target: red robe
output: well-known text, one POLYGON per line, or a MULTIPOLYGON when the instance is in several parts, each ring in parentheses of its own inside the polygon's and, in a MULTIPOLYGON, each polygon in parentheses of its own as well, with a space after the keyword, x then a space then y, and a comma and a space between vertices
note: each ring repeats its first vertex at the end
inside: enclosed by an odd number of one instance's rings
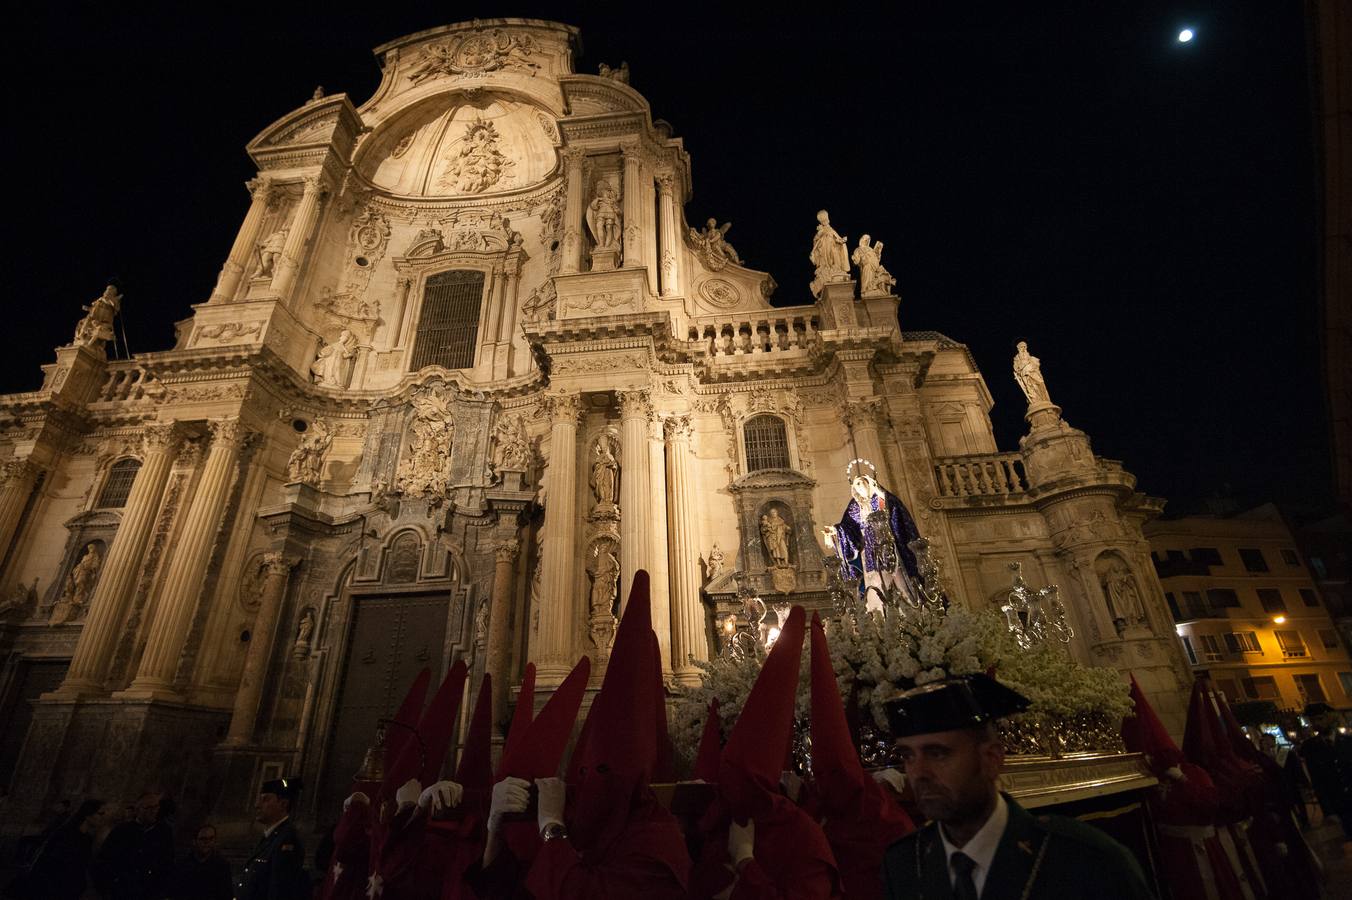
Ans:
POLYGON ((736 885, 728 900, 829 900, 840 897, 840 881, 835 858, 823 830, 803 811, 783 796, 775 796, 764 815, 756 816, 752 859, 745 862, 735 876, 727 847, 729 818, 721 801, 717 801, 706 816, 705 838, 701 854, 691 874, 690 897, 694 900, 710 900, 736 879, 736 885))
POLYGON ((644 900, 686 900, 690 861, 683 835, 674 817, 654 802, 633 809, 622 830, 602 849, 579 853, 569 840, 554 840, 543 844, 527 877, 526 886, 535 900, 601 900, 640 897, 644 900))
POLYGON ((889 845, 914 831, 916 826, 888 789, 866 776, 861 790, 835 811, 824 810, 823 830, 838 865, 842 894, 850 900, 881 900, 885 895, 882 874, 883 858, 889 845))
POLYGON ((321 900, 365 900, 369 865, 371 809, 368 803, 352 802, 344 811, 335 828, 333 837, 334 845, 332 860, 323 880, 320 895, 321 900))
POLYGON ((1217 835, 1215 827, 1219 798, 1215 785, 1204 769, 1183 761, 1179 766, 1187 780, 1180 782, 1164 778, 1152 805, 1157 824, 1161 873, 1174 896, 1200 899, 1243 900, 1245 895, 1238 876, 1217 835))

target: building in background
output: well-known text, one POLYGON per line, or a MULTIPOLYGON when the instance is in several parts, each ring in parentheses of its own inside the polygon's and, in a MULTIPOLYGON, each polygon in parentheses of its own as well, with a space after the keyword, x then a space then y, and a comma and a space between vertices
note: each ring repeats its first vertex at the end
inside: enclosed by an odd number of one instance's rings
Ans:
POLYGON ((1298 711, 1311 701, 1324 701, 1341 710, 1352 709, 1352 661, 1309 566, 1286 522, 1273 504, 1226 516, 1201 515, 1154 521, 1145 526, 1154 561, 1186 655, 1195 671, 1208 673, 1232 702, 1269 701, 1280 710, 1298 711))

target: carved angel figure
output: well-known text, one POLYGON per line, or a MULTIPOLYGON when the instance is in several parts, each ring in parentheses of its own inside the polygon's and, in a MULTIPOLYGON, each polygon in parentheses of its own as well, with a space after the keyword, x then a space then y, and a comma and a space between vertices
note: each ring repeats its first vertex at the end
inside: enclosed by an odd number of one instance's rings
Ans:
POLYGON ((860 271, 860 296, 879 295, 890 295, 896 279, 880 264, 884 244, 880 241, 872 245, 870 235, 865 234, 860 237, 859 243, 852 255, 852 260, 860 271))
POLYGON ((723 574, 725 566, 725 555, 716 542, 714 542, 707 558, 707 578, 711 581, 723 574))
POLYGON ((838 234, 830 224, 829 215, 826 210, 821 210, 815 215, 818 223, 809 258, 815 267, 814 278, 811 285, 814 296, 820 295, 822 284, 848 279, 849 255, 845 237, 838 234))
POLYGON ((726 234, 732 226, 731 221, 719 227, 715 218, 709 218, 703 231, 692 228, 688 229, 690 240, 706 265, 712 272, 720 270, 730 263, 741 265, 742 261, 736 251, 726 240, 726 234))
POLYGON ((61 624, 79 619, 84 613, 94 590, 102 560, 101 556, 96 545, 91 543, 85 547, 84 552, 79 561, 68 574, 62 595, 52 609, 50 624, 61 624))
POLYGON ((492 476, 495 481, 501 480, 503 471, 524 471, 529 465, 530 450, 524 422, 521 416, 502 415, 498 418, 491 435, 490 463, 492 476))
POLYGON ((1013 362, 1013 371, 1015 378, 1030 404, 1045 402, 1049 402, 1049 395, 1040 368, 1040 360, 1028 353, 1026 342, 1020 340, 1017 344, 1017 352, 1013 362))
POLYGON ((259 263, 254 275, 255 278, 273 276, 276 263, 280 256, 286 243, 289 227, 282 227, 269 235, 258 247, 259 263))
POLYGON ((601 77, 610 79, 625 84, 629 84, 630 74, 629 64, 624 60, 617 69, 605 63, 598 64, 598 73, 601 77))
POLYGON ((588 206, 586 212, 586 222, 596 244, 596 250, 608 250, 617 249, 620 245, 622 218, 618 193, 613 185, 607 179, 599 179, 596 185, 595 197, 588 206))
POLYGON ((114 338, 113 323, 114 317, 120 310, 121 294, 114 285, 108 285, 102 294, 90 304, 82 307, 87 313, 76 326, 75 343, 81 346, 93 348, 102 346, 101 342, 105 342, 114 338))
POLYGON ((317 383, 327 387, 347 389, 358 348, 357 337, 345 328, 334 342, 321 347, 311 368, 312 379, 317 383))
POLYGON ((324 462, 332 443, 331 431, 323 421, 316 420, 308 429, 291 455, 288 461, 287 474, 288 482, 315 485, 320 481, 324 462))
POLYGON ((468 124, 463 141, 447 166, 441 178, 441 184, 462 193, 482 193, 509 175, 509 170, 516 164, 503 154, 498 145, 499 138, 495 126, 484 119, 468 124))

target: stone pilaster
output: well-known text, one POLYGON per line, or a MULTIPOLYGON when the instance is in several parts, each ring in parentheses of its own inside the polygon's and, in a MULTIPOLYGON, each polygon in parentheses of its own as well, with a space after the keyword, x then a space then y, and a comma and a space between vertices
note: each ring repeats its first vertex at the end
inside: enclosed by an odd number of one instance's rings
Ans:
POLYGON ((0 557, 2 557, 16 535, 24 512, 42 469, 32 458, 10 459, 0 469, 0 481, 4 482, 0 490, 0 557))
POLYGON ((642 189, 641 162, 638 146, 634 144, 622 144, 623 166, 623 262, 625 268, 639 267, 645 263, 642 247, 642 232, 640 224, 643 217, 644 193, 642 189))
POLYGON ((650 416, 648 437, 650 491, 649 508, 650 534, 650 562, 652 627, 657 636, 664 672, 671 672, 670 575, 668 560, 668 497, 666 473, 664 425, 662 418, 655 414, 650 416))
POLYGON ((234 243, 219 274, 217 283, 208 302, 215 303, 225 302, 232 299, 259 243, 261 229, 272 194, 272 186, 267 176, 260 175, 246 184, 253 198, 234 243))
POLYGON ((619 585, 621 616, 626 605, 635 572, 640 569, 647 569, 651 575, 651 524, 646 511, 652 500, 649 472, 648 421, 652 409, 650 395, 646 390, 618 392, 621 408, 620 549, 621 580, 619 585))
POLYGON ((249 434, 237 419, 212 420, 212 441, 199 482, 185 516, 173 555, 169 562, 136 676, 122 696, 140 699, 161 695, 173 696, 173 679, 204 582, 209 559, 242 448, 249 434))
POLYGON ((511 539, 498 544, 494 551, 495 564, 491 598, 486 666, 487 673, 492 676, 493 712, 493 722, 506 711, 509 685, 510 629, 514 591, 514 574, 520 546, 519 540, 511 539))
POLYGON ((690 685, 699 683, 699 669, 692 665, 692 660, 708 660, 704 609, 700 596, 699 543, 696 487, 690 463, 691 423, 687 416, 672 416, 666 422, 667 460, 667 479, 671 500, 669 516, 672 652, 673 671, 680 682, 690 685))
POLYGON ((540 609, 537 651, 529 655, 537 663, 537 677, 542 684, 556 685, 566 676, 572 665, 576 553, 574 543, 577 527, 577 430, 581 404, 578 394, 553 394, 545 402, 551 422, 546 521, 544 530, 540 609))
POLYGON ((271 291, 282 300, 287 299, 295 283, 298 270, 318 218, 321 198, 325 189, 322 179, 318 175, 305 178, 303 194, 292 219, 283 250, 276 264, 276 272, 271 283, 271 291))
POLYGON ((118 529, 109 549, 89 605, 89 611, 64 682, 50 697, 67 697, 102 692, 105 678, 125 622, 127 610, 179 445, 180 437, 173 424, 155 424, 143 429, 143 458, 127 500, 118 529))
POLYGON ((858 456, 868 460, 877 468, 877 479, 884 487, 892 484, 879 433, 879 423, 886 414, 883 402, 880 398, 872 397, 848 402, 845 407, 844 418, 850 430, 858 456))
POLYGON ((566 170, 566 192, 564 232, 562 240, 561 274, 575 274, 581 271, 582 243, 582 234, 585 202, 583 180, 583 162, 586 154, 581 148, 567 148, 562 151, 566 170))
POLYGON ((681 291, 679 271, 679 239, 677 233, 677 220, 674 193, 675 175, 669 172, 658 174, 658 183, 661 245, 658 264, 660 275, 660 295, 664 297, 679 295, 681 291))
POLYGON ((276 631, 291 572, 298 560, 289 559, 279 552, 269 552, 263 558, 265 573, 260 598, 260 604, 252 629, 252 635, 246 655, 241 679, 237 691, 228 733, 224 743, 228 746, 240 746, 250 743, 256 726, 262 690, 273 648, 276 631))

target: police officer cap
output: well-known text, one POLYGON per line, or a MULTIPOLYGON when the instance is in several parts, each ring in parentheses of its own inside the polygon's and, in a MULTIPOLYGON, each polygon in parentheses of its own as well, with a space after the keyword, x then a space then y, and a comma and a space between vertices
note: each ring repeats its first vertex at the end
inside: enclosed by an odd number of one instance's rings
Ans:
POLYGON ((283 777, 273 780, 265 781, 260 788, 260 793, 272 793, 280 798, 293 801, 299 796, 302 786, 301 779, 293 777, 283 777))
POLYGON ((1026 710, 1031 701, 985 674, 974 674, 931 683, 898 693, 885 701, 884 706, 892 736, 897 738, 969 728, 1026 710))

